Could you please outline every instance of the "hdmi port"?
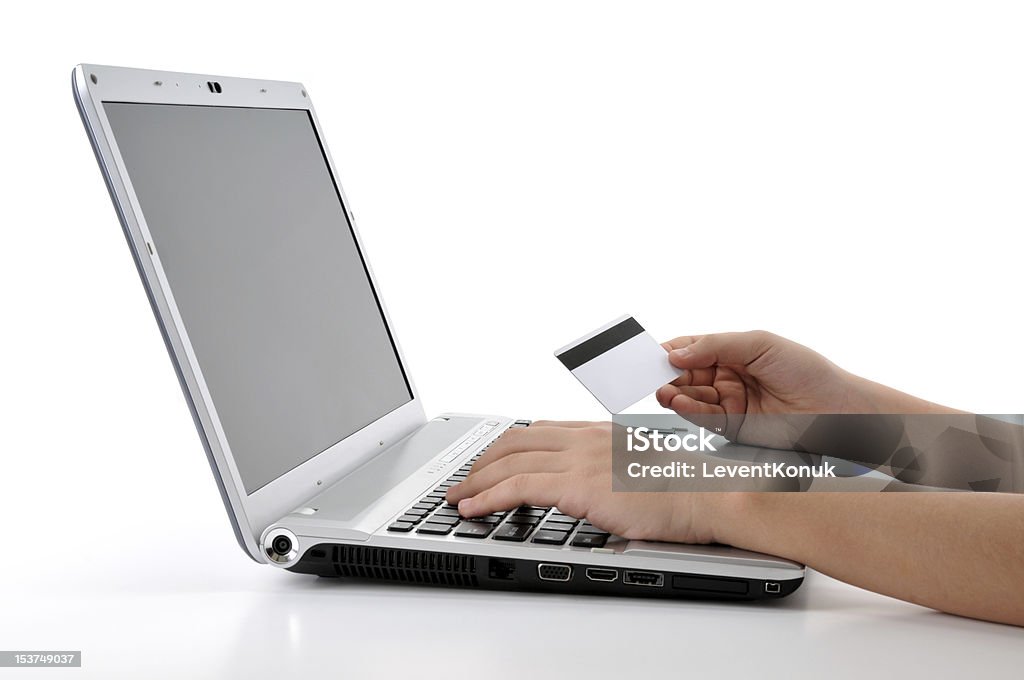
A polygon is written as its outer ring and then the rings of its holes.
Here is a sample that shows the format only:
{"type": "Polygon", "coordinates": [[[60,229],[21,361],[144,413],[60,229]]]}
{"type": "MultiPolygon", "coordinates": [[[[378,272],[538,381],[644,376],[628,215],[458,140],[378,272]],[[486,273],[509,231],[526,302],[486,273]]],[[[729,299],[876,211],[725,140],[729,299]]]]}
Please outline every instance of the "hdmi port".
{"type": "Polygon", "coordinates": [[[662,587],[664,584],[664,578],[663,574],[654,572],[638,571],[630,571],[628,570],[623,572],[623,582],[628,585],[633,585],[655,587],[662,587]]]}
{"type": "Polygon", "coordinates": [[[616,581],[618,576],[617,571],[613,569],[591,568],[587,568],[585,573],[587,578],[592,581],[608,582],[612,582],[616,581]]]}

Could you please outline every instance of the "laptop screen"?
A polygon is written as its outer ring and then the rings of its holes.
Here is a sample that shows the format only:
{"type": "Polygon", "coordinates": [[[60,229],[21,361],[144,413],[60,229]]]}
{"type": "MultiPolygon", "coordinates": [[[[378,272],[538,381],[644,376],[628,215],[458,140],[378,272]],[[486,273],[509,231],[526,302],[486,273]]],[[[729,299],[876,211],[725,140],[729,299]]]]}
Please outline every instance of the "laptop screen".
{"type": "Polygon", "coordinates": [[[105,102],[104,108],[182,320],[248,495],[412,399],[412,392],[308,111],[302,110],[105,102]]]}

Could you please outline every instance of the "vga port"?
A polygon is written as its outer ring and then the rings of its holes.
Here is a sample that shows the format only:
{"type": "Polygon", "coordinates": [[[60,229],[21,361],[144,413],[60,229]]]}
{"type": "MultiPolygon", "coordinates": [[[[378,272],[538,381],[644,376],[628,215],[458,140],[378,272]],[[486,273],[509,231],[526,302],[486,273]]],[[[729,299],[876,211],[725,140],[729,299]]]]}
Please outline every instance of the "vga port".
{"type": "Polygon", "coordinates": [[[572,572],[572,568],[568,565],[547,563],[542,563],[538,565],[538,575],[541,580],[565,582],[570,580],[572,572]]]}

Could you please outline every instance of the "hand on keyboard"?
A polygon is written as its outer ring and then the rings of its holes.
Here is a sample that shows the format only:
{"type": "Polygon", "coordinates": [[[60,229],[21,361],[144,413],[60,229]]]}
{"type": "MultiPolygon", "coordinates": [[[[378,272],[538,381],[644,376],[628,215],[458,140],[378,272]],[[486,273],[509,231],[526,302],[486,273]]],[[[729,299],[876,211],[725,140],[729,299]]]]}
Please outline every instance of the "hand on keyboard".
{"type": "Polygon", "coordinates": [[[528,428],[510,429],[494,442],[473,466],[465,479],[447,490],[446,498],[464,517],[478,517],[526,505],[557,508],[566,515],[586,518],[594,525],[624,538],[701,543],[714,542],[716,506],[725,501],[721,493],[644,493],[612,491],[612,423],[538,421],[528,428]]]}
{"type": "MultiPolygon", "coordinates": [[[[455,505],[444,502],[448,489],[466,479],[473,465],[484,453],[480,452],[460,467],[445,481],[421,498],[387,527],[388,532],[403,533],[414,532],[419,535],[434,536],[452,536],[481,540],[490,538],[496,541],[525,542],[529,539],[530,543],[560,546],[567,543],[575,548],[602,548],[610,537],[609,533],[588,522],[551,508],[526,505],[515,508],[510,512],[503,511],[470,517],[463,515],[455,505]]],[[[474,434],[474,442],[499,423],[489,422],[474,434]]],[[[516,421],[511,428],[528,427],[529,421],[516,421]]],[[[463,452],[467,447],[461,444],[454,449],[463,452]]],[[[482,451],[486,450],[493,444],[488,444],[482,451]]]]}

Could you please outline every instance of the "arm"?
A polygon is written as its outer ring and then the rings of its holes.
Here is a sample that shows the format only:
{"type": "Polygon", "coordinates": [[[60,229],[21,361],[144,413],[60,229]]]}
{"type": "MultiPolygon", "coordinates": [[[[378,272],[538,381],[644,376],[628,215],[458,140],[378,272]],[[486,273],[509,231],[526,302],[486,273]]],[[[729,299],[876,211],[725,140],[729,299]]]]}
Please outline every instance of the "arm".
{"type": "Polygon", "coordinates": [[[718,540],[743,548],[772,553],[795,560],[842,581],[889,596],[963,616],[1024,626],[1024,496],[1013,494],[963,493],[931,493],[923,494],[768,493],[762,494],[723,494],[717,501],[721,519],[714,532],[718,540]]]}
{"type": "Polygon", "coordinates": [[[486,451],[465,481],[448,490],[448,497],[465,517],[473,517],[523,505],[555,506],[571,516],[588,518],[594,524],[623,538],[697,543],[722,543],[793,559],[850,584],[955,614],[1024,626],[1024,496],[1013,494],[939,492],[915,493],[613,492],[612,488],[610,423],[553,423],[541,421],[531,427],[507,432],[486,451]]]}
{"type": "Polygon", "coordinates": [[[985,491],[1024,491],[1024,430],[1017,424],[957,411],[912,396],[849,373],[807,347],[764,331],[679,337],[665,344],[671,364],[685,371],[679,379],[657,391],[658,402],[693,423],[714,428],[734,442],[779,449],[791,449],[842,458],[916,484],[944,488],[985,491]]]}
{"type": "MultiPolygon", "coordinates": [[[[791,558],[838,579],[871,590],[952,613],[1024,626],[1024,496],[1000,493],[666,493],[613,493],[611,424],[538,422],[529,428],[507,432],[478,461],[466,481],[449,489],[448,497],[468,517],[527,504],[554,506],[625,538],[699,543],[720,542],[791,558]]],[[[666,344],[672,364],[686,371],[680,379],[658,391],[659,403],[696,423],[706,416],[729,419],[729,439],[768,447],[785,445],[789,438],[759,426],[758,416],[784,414],[920,414],[957,412],[854,376],[807,348],[769,333],[759,331],[678,338],[666,344]]],[[[952,451],[935,452],[945,459],[965,453],[959,446],[952,451]]]]}

